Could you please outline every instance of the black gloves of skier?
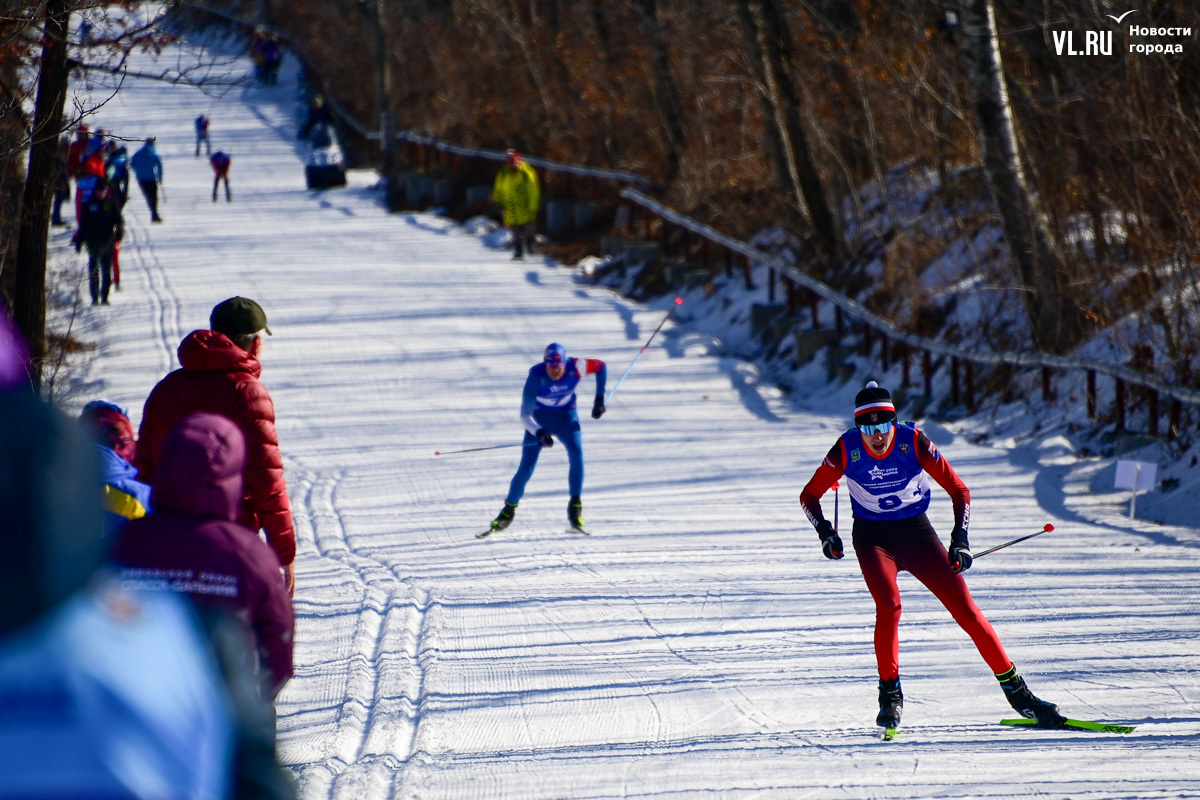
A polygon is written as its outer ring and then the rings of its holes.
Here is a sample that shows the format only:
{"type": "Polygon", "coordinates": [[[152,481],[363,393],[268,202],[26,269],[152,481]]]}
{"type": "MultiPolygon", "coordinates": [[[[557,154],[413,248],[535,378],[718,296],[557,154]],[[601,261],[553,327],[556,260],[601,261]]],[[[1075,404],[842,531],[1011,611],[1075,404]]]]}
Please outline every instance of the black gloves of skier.
{"type": "Polygon", "coordinates": [[[954,573],[959,573],[970,568],[973,562],[973,558],[969,548],[968,535],[965,529],[956,526],[953,530],[951,536],[951,543],[948,551],[951,568],[954,573]]]}
{"type": "Polygon", "coordinates": [[[596,397],[594,403],[591,413],[592,419],[598,419],[602,417],[606,410],[606,406],[602,397],[596,397]]]}
{"type": "Polygon", "coordinates": [[[844,555],[843,545],[839,535],[834,529],[832,524],[827,520],[822,520],[816,527],[817,532],[822,544],[823,554],[830,559],[841,559],[844,555]]]}
{"type": "Polygon", "coordinates": [[[546,448],[553,447],[554,441],[551,435],[544,429],[538,429],[535,435],[540,446],[546,448]]]}

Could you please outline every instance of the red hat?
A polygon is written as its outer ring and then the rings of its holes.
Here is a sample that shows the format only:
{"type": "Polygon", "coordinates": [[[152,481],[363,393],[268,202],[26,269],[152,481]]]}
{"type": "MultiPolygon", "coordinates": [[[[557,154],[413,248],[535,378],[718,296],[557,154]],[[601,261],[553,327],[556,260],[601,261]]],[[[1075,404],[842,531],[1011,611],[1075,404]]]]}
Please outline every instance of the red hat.
{"type": "Polygon", "coordinates": [[[107,401],[91,401],[84,409],[80,417],[80,422],[96,443],[111,449],[127,461],[131,461],[137,447],[131,422],[119,406],[107,401]]]}
{"type": "Polygon", "coordinates": [[[521,160],[521,156],[519,152],[514,149],[509,149],[506,153],[506,162],[510,165],[515,165],[521,160]]]}

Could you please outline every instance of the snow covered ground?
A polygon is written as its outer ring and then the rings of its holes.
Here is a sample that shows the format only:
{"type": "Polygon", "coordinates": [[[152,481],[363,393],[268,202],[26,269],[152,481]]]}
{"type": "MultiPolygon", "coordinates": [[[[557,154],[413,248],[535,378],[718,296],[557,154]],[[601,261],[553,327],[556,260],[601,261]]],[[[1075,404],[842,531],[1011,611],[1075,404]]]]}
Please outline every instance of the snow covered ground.
{"type": "MultiPolygon", "coordinates": [[[[153,226],[136,187],[127,210],[121,288],[109,308],[82,308],[73,331],[99,348],[71,365],[72,406],[102,395],[130,406],[135,425],[152,385],[177,364],[175,348],[219,300],[238,294],[258,299],[270,317],[263,378],[274,398],[299,540],[296,675],[279,699],[280,750],[306,798],[1018,798],[1200,798],[1200,607],[1194,593],[1200,558],[1198,530],[1128,520],[1112,502],[1095,503],[1073,458],[1054,440],[1036,446],[972,445],[959,428],[920,421],[973,490],[972,539],[977,551],[1054,523],[1057,531],[981,559],[968,574],[971,589],[1035,691],[1075,716],[1138,725],[1126,736],[1011,729],[996,722],[1013,714],[971,643],[928,592],[903,575],[902,669],[906,734],[894,743],[877,741],[872,603],[853,559],[826,561],[796,499],[800,489],[849,419],[855,385],[784,396],[747,363],[718,356],[718,332],[671,324],[638,364],[600,421],[585,420],[585,510],[594,536],[566,534],[566,459],[561,447],[545,452],[511,530],[484,541],[473,538],[499,509],[520,453],[516,448],[437,457],[433,452],[519,442],[518,406],[525,373],[550,341],[609,363],[611,388],[669,307],[633,304],[540,259],[514,262],[489,240],[430,214],[386,215],[372,173],[353,173],[345,190],[306,191],[297,147],[294,77],[275,88],[242,87],[215,101],[193,88],[133,79],[90,122],[130,138],[157,135],[166,175],[165,224],[153,226]],[[208,162],[192,157],[191,120],[202,111],[211,116],[214,145],[232,154],[233,203],[211,202],[208,162]]],[[[947,537],[951,505],[939,491],[930,517],[947,537]]],[[[58,230],[55,255],[83,270],[58,230]]],[[[850,527],[845,493],[840,524],[850,527]]]]}

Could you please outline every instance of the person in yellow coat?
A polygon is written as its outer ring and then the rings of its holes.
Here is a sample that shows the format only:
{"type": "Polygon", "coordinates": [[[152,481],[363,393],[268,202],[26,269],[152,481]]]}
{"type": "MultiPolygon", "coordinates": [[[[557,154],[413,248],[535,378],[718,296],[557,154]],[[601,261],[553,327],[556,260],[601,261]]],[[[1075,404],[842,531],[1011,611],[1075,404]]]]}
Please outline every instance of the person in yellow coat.
{"type": "Polygon", "coordinates": [[[503,224],[510,229],[514,247],[513,259],[523,259],[526,249],[531,253],[540,199],[540,191],[536,173],[517,151],[511,149],[506,152],[506,162],[496,176],[493,188],[493,200],[503,213],[503,224]]]}

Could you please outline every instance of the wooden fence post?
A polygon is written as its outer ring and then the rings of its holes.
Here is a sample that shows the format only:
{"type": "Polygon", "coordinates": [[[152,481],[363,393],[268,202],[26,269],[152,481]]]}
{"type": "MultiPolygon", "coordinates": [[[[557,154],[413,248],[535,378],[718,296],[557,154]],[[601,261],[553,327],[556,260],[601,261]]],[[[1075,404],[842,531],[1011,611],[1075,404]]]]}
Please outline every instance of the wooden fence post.
{"type": "Polygon", "coordinates": [[[814,292],[809,290],[808,295],[812,321],[812,328],[814,331],[819,329],[819,296],[814,292]]]}
{"type": "Polygon", "coordinates": [[[1096,416],[1096,374],[1094,370],[1087,370],[1086,397],[1087,414],[1089,419],[1094,419],[1096,416]]]}
{"type": "Polygon", "coordinates": [[[958,406],[960,402],[959,369],[959,359],[956,357],[952,357],[950,366],[951,378],[951,399],[952,405],[958,406]]]}
{"type": "Polygon", "coordinates": [[[1169,415],[1169,421],[1167,435],[1169,440],[1174,440],[1180,435],[1180,423],[1182,408],[1182,403],[1178,400],[1172,399],[1169,415]]]}
{"type": "Polygon", "coordinates": [[[909,386],[911,382],[911,369],[910,365],[911,359],[911,350],[908,342],[902,342],[901,346],[902,370],[902,379],[901,388],[905,388],[909,386]]]}
{"type": "Polygon", "coordinates": [[[881,363],[883,372],[889,371],[890,367],[889,338],[885,334],[881,334],[881,363]]]}
{"type": "Polygon", "coordinates": [[[1148,422],[1149,432],[1151,436],[1157,436],[1158,432],[1159,402],[1159,396],[1157,391],[1152,389],[1148,389],[1148,422]]]}
{"type": "Polygon", "coordinates": [[[1048,402],[1054,400],[1054,394],[1052,386],[1052,374],[1050,368],[1044,366],[1041,371],[1042,387],[1042,400],[1048,402]]]}
{"type": "Polygon", "coordinates": [[[974,363],[968,359],[965,363],[965,398],[968,409],[974,411],[976,407],[974,388],[974,363]]]}
{"type": "Polygon", "coordinates": [[[776,272],[774,267],[768,267],[768,303],[772,304],[775,302],[776,290],[776,272]]]}
{"type": "Polygon", "coordinates": [[[928,398],[932,398],[932,377],[933,373],[931,353],[927,350],[922,350],[922,368],[924,387],[924,396],[928,398]]]}
{"type": "Polygon", "coordinates": [[[1125,416],[1125,382],[1120,378],[1116,379],[1114,415],[1116,419],[1116,430],[1121,431],[1125,430],[1126,421],[1125,416]]]}
{"type": "Polygon", "coordinates": [[[749,256],[743,254],[742,259],[746,290],[753,290],[756,288],[753,283],[751,261],[749,256]]]}

